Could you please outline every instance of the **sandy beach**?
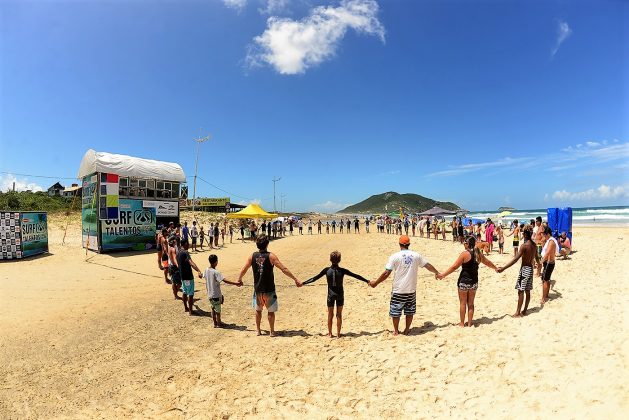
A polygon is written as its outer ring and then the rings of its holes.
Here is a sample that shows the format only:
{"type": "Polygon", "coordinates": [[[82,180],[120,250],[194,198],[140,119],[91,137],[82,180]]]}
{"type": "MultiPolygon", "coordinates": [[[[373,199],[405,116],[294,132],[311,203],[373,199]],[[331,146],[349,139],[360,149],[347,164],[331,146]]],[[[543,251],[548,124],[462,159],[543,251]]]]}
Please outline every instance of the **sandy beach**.
{"type": "MultiPolygon", "coordinates": [[[[628,309],[625,296],[629,283],[629,253],[625,246],[629,228],[575,228],[572,260],[557,262],[550,302],[540,309],[541,282],[536,277],[528,317],[513,320],[517,297],[514,289],[519,263],[500,275],[482,265],[473,328],[458,328],[457,272],[440,282],[426,270],[420,270],[417,295],[417,313],[410,336],[393,336],[388,312],[391,278],[375,289],[352,279],[346,279],[343,339],[326,337],[325,280],[298,289],[285,275],[275,273],[280,308],[276,324],[280,337],[255,336],[251,301],[252,277],[249,271],[241,288],[223,284],[223,320],[230,328],[214,330],[203,281],[197,281],[198,317],[187,316],[158,269],[156,253],[86,254],[80,245],[79,216],[73,217],[63,246],[65,216],[51,217],[49,224],[50,254],[34,258],[0,263],[0,418],[135,417],[186,418],[296,418],[452,417],[569,418],[623,418],[628,409],[629,345],[627,341],[628,309]]],[[[340,250],[343,257],[340,265],[373,280],[381,273],[389,255],[398,250],[396,235],[365,233],[360,234],[297,235],[273,241],[269,248],[302,281],[328,266],[329,251],[340,250]]],[[[414,238],[410,248],[423,254],[439,271],[448,268],[464,247],[448,242],[414,238]]],[[[220,272],[234,282],[254,244],[236,241],[217,251],[220,272]]],[[[507,240],[505,256],[494,252],[488,257],[500,266],[513,256],[507,240]]],[[[208,249],[191,255],[201,268],[207,267],[208,249]]]]}

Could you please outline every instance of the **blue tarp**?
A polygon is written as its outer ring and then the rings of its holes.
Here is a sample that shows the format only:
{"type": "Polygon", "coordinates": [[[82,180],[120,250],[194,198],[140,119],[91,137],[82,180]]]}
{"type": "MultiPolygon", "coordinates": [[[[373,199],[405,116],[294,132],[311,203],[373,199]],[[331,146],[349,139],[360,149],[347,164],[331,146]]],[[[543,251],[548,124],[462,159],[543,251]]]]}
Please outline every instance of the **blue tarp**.
{"type": "Polygon", "coordinates": [[[566,232],[571,244],[573,244],[572,240],[572,208],[568,207],[564,208],[547,208],[547,218],[548,224],[552,231],[553,236],[557,239],[562,232],[566,232]]]}
{"type": "Polygon", "coordinates": [[[483,224],[487,221],[485,219],[471,218],[461,218],[461,222],[462,221],[464,227],[466,227],[470,224],[469,223],[471,219],[473,225],[476,225],[479,221],[482,225],[483,224]]]}

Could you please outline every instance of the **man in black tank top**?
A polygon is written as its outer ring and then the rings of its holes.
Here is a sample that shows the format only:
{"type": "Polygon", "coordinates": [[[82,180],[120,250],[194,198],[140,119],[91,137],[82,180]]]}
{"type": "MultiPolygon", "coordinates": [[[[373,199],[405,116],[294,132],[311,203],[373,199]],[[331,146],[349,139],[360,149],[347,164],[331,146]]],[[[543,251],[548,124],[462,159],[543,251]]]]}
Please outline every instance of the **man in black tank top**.
{"type": "Polygon", "coordinates": [[[248,269],[252,268],[254,280],[254,292],[252,301],[252,305],[256,312],[256,327],[257,335],[261,335],[260,327],[263,307],[266,307],[267,311],[270,330],[270,336],[274,337],[276,334],[274,329],[275,313],[278,309],[278,305],[274,277],[273,268],[277,267],[287,276],[294,280],[297,287],[301,287],[302,283],[280,262],[277,256],[267,250],[269,241],[267,236],[263,234],[256,238],[256,244],[258,248],[258,252],[254,252],[248,259],[240,273],[239,280],[241,282],[248,269]]]}

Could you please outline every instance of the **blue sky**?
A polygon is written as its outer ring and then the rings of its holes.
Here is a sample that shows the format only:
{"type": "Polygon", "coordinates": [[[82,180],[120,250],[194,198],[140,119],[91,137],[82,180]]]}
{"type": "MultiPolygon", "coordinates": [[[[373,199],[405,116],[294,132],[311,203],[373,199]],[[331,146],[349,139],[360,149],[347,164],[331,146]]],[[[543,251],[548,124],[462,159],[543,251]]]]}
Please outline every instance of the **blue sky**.
{"type": "Polygon", "coordinates": [[[629,19],[629,3],[621,1],[370,1],[246,0],[166,1],[3,1],[0,7],[0,186],[4,191],[15,179],[19,188],[48,187],[58,179],[33,176],[75,177],[83,154],[89,149],[176,162],[184,167],[192,191],[195,145],[193,137],[210,133],[213,139],[201,147],[197,196],[230,196],[233,202],[260,201],[265,208],[273,208],[273,177],[277,175],[277,207],[287,210],[333,211],[384,191],[411,192],[478,210],[508,205],[523,209],[562,205],[629,205],[629,82],[629,31],[622,29],[629,19]]]}

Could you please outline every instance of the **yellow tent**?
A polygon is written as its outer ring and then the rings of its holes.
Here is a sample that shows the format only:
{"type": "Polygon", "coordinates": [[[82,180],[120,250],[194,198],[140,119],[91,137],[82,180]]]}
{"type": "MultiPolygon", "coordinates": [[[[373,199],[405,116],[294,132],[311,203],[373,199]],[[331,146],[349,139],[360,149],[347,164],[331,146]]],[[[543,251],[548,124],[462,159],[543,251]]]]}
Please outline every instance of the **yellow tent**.
{"type": "Polygon", "coordinates": [[[226,218],[239,219],[248,218],[252,219],[261,218],[265,219],[268,218],[273,218],[277,217],[277,214],[267,212],[263,209],[257,204],[252,203],[240,211],[233,213],[228,213],[226,218]]]}

